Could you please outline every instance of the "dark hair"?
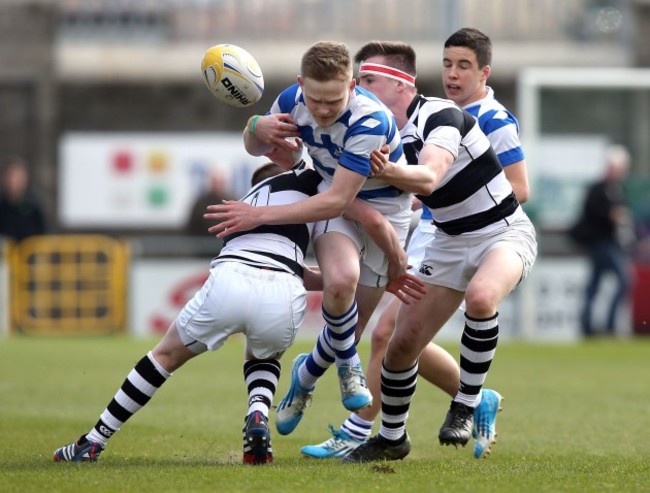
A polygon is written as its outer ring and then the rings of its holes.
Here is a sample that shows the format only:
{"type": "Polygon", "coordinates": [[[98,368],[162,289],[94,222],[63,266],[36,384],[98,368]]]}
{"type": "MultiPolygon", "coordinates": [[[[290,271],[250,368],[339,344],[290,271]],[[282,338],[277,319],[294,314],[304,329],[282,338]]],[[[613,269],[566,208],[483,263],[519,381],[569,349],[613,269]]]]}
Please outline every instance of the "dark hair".
{"type": "Polygon", "coordinates": [[[343,43],[331,41],[321,41],[314,44],[304,53],[301,63],[301,75],[322,82],[338,79],[352,79],[352,63],[347,46],[343,43]]]}
{"type": "Polygon", "coordinates": [[[251,179],[251,187],[256,185],[267,178],[274,176],[283,172],[284,170],[282,167],[274,162],[267,162],[256,169],[253,173],[251,179]]]}
{"type": "Polygon", "coordinates": [[[371,57],[380,56],[385,57],[390,66],[403,71],[411,75],[416,76],[416,55],[414,50],[409,44],[399,41],[371,41],[362,46],[357,52],[354,58],[355,63],[360,64],[371,57]]]}
{"type": "Polygon", "coordinates": [[[452,47],[467,47],[475,53],[480,69],[491,64],[492,56],[492,44],[490,38],[485,34],[479,30],[474,28],[462,28],[455,32],[445,41],[444,48],[452,47]]]}

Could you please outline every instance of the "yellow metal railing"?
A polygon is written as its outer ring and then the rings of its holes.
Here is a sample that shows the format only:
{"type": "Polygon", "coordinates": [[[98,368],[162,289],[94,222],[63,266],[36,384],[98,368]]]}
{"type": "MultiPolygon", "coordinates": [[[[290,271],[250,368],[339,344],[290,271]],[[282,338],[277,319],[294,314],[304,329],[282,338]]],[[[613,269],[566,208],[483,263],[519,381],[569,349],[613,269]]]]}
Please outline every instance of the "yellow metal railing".
{"type": "Polygon", "coordinates": [[[10,304],[10,328],[15,332],[30,334],[95,334],[124,331],[126,319],[128,247],[125,243],[112,237],[97,235],[75,235],[71,236],[35,236],[9,246],[10,304]]]}

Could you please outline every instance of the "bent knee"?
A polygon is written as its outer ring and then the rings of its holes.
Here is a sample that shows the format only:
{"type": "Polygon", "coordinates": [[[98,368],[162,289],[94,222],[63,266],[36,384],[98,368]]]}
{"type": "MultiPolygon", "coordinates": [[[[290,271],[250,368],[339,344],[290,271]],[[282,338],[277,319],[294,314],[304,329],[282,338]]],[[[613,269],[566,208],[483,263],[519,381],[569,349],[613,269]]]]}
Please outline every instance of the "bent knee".
{"type": "Polygon", "coordinates": [[[422,348],[418,346],[418,344],[414,342],[414,338],[403,332],[396,332],[393,336],[389,338],[390,344],[390,352],[393,359],[400,361],[415,361],[417,358],[422,348]]]}
{"type": "Polygon", "coordinates": [[[487,292],[487,290],[477,290],[470,292],[471,291],[466,292],[465,296],[466,312],[472,316],[479,318],[486,318],[495,314],[498,308],[499,298],[492,293],[487,292]]]}
{"type": "Polygon", "coordinates": [[[372,333],[371,338],[371,346],[374,348],[383,348],[387,347],[388,343],[394,331],[394,325],[387,325],[381,324],[376,326],[372,333]]]}
{"type": "Polygon", "coordinates": [[[350,277],[345,277],[343,278],[339,278],[325,286],[323,290],[323,296],[331,300],[345,300],[354,298],[357,283],[357,279],[350,277]]]}

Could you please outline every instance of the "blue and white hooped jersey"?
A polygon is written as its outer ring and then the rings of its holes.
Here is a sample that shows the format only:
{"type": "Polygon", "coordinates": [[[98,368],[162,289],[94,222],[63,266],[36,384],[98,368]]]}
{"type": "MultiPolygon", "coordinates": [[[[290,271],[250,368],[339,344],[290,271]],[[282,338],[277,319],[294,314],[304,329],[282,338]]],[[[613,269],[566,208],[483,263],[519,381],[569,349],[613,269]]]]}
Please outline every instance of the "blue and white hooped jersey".
{"type": "MultiPolygon", "coordinates": [[[[352,92],[347,108],[332,126],[325,128],[318,126],[311,115],[305,103],[302,91],[297,83],[282,91],[272,106],[269,113],[288,113],[299,128],[300,135],[316,170],[320,173],[326,183],[331,183],[336,167],[339,165],[367,177],[371,174],[370,153],[388,143],[390,151],[390,160],[395,163],[406,165],[399,134],[394,117],[388,108],[369,92],[359,87],[352,92]]],[[[410,206],[410,195],[378,178],[367,178],[357,197],[367,201],[383,214],[390,214],[408,210],[410,206]]]]}
{"type": "Polygon", "coordinates": [[[493,89],[486,85],[487,93],[486,97],[462,107],[478,120],[479,126],[490,142],[498,157],[502,168],[525,159],[524,153],[519,138],[519,127],[517,119],[495,98],[493,89]]]}

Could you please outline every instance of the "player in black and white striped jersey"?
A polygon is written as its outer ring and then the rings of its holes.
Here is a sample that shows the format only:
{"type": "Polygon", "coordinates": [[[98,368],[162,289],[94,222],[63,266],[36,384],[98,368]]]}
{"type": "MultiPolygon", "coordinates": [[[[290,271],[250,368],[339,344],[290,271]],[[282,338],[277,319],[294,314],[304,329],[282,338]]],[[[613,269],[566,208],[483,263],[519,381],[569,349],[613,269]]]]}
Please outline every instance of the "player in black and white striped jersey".
{"type": "Polygon", "coordinates": [[[400,307],[396,329],[388,345],[382,369],[382,425],[379,433],[344,458],[346,462],[401,459],[411,451],[406,426],[410,402],[415,391],[419,354],[466,298],[465,327],[461,341],[460,386],[439,434],[440,443],[466,445],[472,432],[473,411],[480,399],[480,393],[496,348],[498,335],[497,307],[529,272],[536,257],[537,249],[534,228],[520,206],[490,143],[472,115],[462,110],[451,101],[419,95],[415,87],[415,55],[411,47],[403,43],[385,43],[391,46],[381,55],[370,56],[361,63],[359,70],[362,87],[368,88],[390,107],[396,117],[408,163],[417,165],[399,169],[378,152],[374,154],[373,171],[388,183],[405,190],[415,192],[420,200],[431,209],[437,229],[434,240],[428,244],[418,275],[427,285],[427,294],[419,301],[407,307],[400,307]],[[404,54],[412,61],[405,66],[394,63],[404,54]]]}
{"type": "MultiPolygon", "coordinates": [[[[216,350],[234,333],[246,334],[246,359],[243,370],[248,392],[249,405],[244,432],[244,463],[264,463],[273,460],[267,422],[269,412],[280,375],[280,356],[291,344],[304,317],[306,306],[306,290],[302,279],[309,288],[321,289],[318,274],[303,266],[312,225],[302,224],[285,226],[262,226],[245,234],[234,234],[227,238],[220,254],[211,262],[209,276],[200,290],[186,303],[162,340],[135,365],[93,428],[75,442],[57,449],[54,454],[54,461],[95,461],[113,434],[149,401],[171,374],[192,358],[209,350],[216,350]]],[[[265,166],[266,170],[276,174],[253,187],[243,200],[256,204],[288,204],[317,194],[321,176],[312,170],[297,170],[280,174],[284,169],[265,166]]]]}
{"type": "MultiPolygon", "coordinates": [[[[271,462],[273,458],[268,423],[268,416],[280,375],[280,358],[293,342],[306,310],[306,289],[321,290],[322,284],[319,273],[305,266],[305,258],[313,225],[307,224],[260,226],[248,232],[228,235],[220,254],[211,262],[209,276],[202,287],[180,312],[161,341],[134,366],[92,429],[74,442],[61,447],[54,452],[54,461],[96,461],[108,441],[121,426],[146,404],[173,373],[192,358],[209,350],[218,350],[232,334],[243,333],[246,337],[246,359],[243,370],[248,392],[248,409],[244,431],[244,463],[255,464],[271,462]]],[[[291,204],[317,194],[322,178],[315,170],[297,168],[266,179],[255,185],[242,200],[256,206],[291,204]]],[[[400,242],[393,228],[380,214],[355,203],[346,212],[364,218],[364,225],[377,242],[400,242]]],[[[404,278],[406,284],[394,283],[390,290],[401,299],[413,292],[404,278]]],[[[283,169],[278,167],[274,171],[279,174],[283,169]]]]}

